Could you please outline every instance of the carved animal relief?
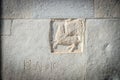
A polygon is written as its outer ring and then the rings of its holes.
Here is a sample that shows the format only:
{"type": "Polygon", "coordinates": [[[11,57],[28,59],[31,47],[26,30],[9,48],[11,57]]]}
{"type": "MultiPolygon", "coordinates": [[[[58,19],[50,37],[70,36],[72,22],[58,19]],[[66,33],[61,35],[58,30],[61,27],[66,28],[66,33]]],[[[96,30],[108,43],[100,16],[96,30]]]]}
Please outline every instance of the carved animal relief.
{"type": "Polygon", "coordinates": [[[81,53],[83,52],[84,42],[84,35],[85,29],[84,24],[84,20],[78,19],[69,19],[65,20],[52,20],[51,25],[50,36],[51,52],[56,53],[81,53]]]}

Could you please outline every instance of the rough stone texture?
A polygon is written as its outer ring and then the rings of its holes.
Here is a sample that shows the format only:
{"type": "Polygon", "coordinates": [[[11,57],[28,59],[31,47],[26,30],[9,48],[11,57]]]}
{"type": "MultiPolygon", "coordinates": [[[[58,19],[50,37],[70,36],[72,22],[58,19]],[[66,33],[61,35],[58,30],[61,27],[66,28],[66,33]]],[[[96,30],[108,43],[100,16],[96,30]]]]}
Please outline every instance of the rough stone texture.
{"type": "Polygon", "coordinates": [[[86,17],[92,17],[93,15],[93,0],[45,0],[47,1],[41,0],[37,0],[39,1],[34,2],[34,6],[37,5],[34,10],[33,17],[38,18],[47,18],[45,17],[49,18],[53,17],[54,18],[71,18],[86,17]]]}
{"type": "Polygon", "coordinates": [[[3,64],[3,80],[84,80],[85,68],[86,68],[85,63],[86,65],[86,58],[84,53],[82,54],[52,54],[50,50],[49,37],[50,21],[49,19],[35,20],[25,19],[27,20],[19,19],[15,19],[17,20],[13,20],[12,29],[12,35],[10,36],[3,36],[2,39],[2,46],[3,64]]]}
{"type": "Polygon", "coordinates": [[[100,18],[107,17],[105,18],[112,17],[116,17],[116,18],[120,17],[120,0],[96,0],[94,1],[95,11],[95,17],[102,17],[100,18]]]}
{"type": "Polygon", "coordinates": [[[2,18],[31,18],[32,17],[33,5],[33,0],[2,0],[2,11],[3,15],[2,13],[2,18]]]}
{"type": "MultiPolygon", "coordinates": [[[[2,63],[2,70],[1,77],[2,74],[3,80],[120,80],[120,19],[109,19],[110,18],[120,18],[120,0],[2,0],[2,6],[1,10],[3,14],[1,15],[0,25],[1,29],[0,36],[0,42],[2,42],[0,45],[1,49],[0,50],[1,55],[0,55],[2,63]],[[51,53],[50,36],[51,25],[51,20],[47,18],[53,18],[57,19],[66,18],[87,18],[85,21],[85,27],[86,25],[85,37],[84,52],[79,54],[55,54],[51,53]],[[89,18],[102,18],[100,19],[87,19],[89,18]],[[102,19],[107,17],[108,19],[102,19]]],[[[55,27],[57,26],[52,26],[55,27]]]]}
{"type": "Polygon", "coordinates": [[[1,17],[6,18],[69,18],[86,17],[92,17],[94,16],[93,9],[93,0],[3,0],[3,16],[1,17]]]}
{"type": "Polygon", "coordinates": [[[87,41],[86,39],[87,47],[87,55],[88,59],[87,61],[86,76],[86,80],[120,80],[120,20],[116,19],[90,19],[92,20],[87,20],[86,25],[86,30],[87,28],[86,35],[87,35],[86,37],[87,41]]]}
{"type": "Polygon", "coordinates": [[[10,34],[11,24],[11,20],[5,19],[4,20],[0,20],[1,29],[0,27],[1,31],[0,29],[0,35],[5,36],[9,36],[10,34]]]}
{"type": "MultiPolygon", "coordinates": [[[[84,53],[80,54],[52,54],[50,49],[49,36],[50,28],[51,24],[50,23],[51,19],[14,19],[12,22],[11,31],[11,35],[7,36],[2,36],[2,60],[3,72],[2,77],[3,75],[3,80],[120,80],[120,28],[120,19],[87,19],[86,22],[86,33],[84,53]]],[[[11,25],[11,20],[8,20],[9,21],[5,23],[8,25],[11,25]]]]}

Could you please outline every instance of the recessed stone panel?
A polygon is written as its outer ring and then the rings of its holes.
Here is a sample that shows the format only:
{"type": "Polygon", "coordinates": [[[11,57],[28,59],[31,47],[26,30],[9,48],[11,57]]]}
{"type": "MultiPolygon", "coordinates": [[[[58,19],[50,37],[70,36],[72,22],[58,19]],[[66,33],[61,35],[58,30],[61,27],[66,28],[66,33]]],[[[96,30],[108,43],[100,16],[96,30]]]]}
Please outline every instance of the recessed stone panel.
{"type": "Polygon", "coordinates": [[[81,53],[83,52],[84,42],[84,35],[85,29],[84,20],[80,19],[57,19],[55,20],[56,19],[52,20],[51,25],[50,37],[51,51],[54,53],[81,53]]]}

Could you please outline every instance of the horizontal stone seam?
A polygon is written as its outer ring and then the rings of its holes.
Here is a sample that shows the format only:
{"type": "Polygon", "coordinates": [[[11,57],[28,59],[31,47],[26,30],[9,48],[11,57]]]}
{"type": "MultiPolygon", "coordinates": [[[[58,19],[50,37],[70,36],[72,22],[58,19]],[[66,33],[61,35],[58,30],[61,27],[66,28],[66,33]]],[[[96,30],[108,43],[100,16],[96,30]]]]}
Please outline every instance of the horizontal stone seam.
{"type": "MultiPolygon", "coordinates": [[[[97,19],[101,18],[100,19],[102,18],[105,19],[109,19],[116,18],[114,19],[119,18],[120,20],[120,17],[101,17],[95,16],[95,14],[94,12],[94,16],[92,17],[64,17],[65,18],[67,19],[70,18],[83,18],[94,19],[99,18],[97,19]]],[[[0,18],[1,19],[52,19],[53,18],[54,19],[59,18],[57,19],[63,18],[63,17],[50,17],[51,18],[48,17],[49,18],[46,17],[44,18],[0,18]]],[[[95,12],[95,10],[93,11],[95,12]]]]}

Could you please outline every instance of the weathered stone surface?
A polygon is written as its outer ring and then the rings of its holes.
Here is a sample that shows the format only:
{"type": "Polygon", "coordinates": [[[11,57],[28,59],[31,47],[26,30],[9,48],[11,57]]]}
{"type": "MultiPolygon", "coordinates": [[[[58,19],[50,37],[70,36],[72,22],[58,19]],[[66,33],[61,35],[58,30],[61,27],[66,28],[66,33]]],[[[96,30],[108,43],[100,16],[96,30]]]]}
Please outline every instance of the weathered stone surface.
{"type": "Polygon", "coordinates": [[[88,58],[87,63],[86,76],[86,80],[120,80],[120,20],[116,19],[89,19],[91,20],[87,20],[86,25],[86,30],[87,28],[86,35],[87,33],[86,37],[87,41],[86,40],[87,46],[87,54],[88,58]]]}
{"type": "Polygon", "coordinates": [[[2,18],[31,18],[32,16],[33,4],[33,0],[2,0],[2,11],[3,15],[2,13],[2,18]]]}
{"type": "Polygon", "coordinates": [[[55,18],[71,18],[86,17],[91,17],[95,16],[93,14],[93,0],[39,0],[35,2],[34,0],[34,5],[35,7],[33,13],[34,11],[33,16],[35,18],[52,18],[50,17],[55,18]]]}
{"type": "Polygon", "coordinates": [[[41,20],[33,20],[25,19],[27,20],[19,19],[15,19],[17,20],[13,20],[12,29],[12,35],[8,37],[9,36],[3,36],[2,39],[2,46],[3,64],[3,80],[44,80],[84,80],[85,68],[86,59],[85,54],[52,54],[50,50],[49,38],[50,24],[50,20],[43,19],[41,20]]]}
{"type": "Polygon", "coordinates": [[[87,17],[91,17],[95,16],[93,14],[93,0],[3,0],[3,16],[1,17],[6,18],[70,18],[87,17]]]}
{"type": "Polygon", "coordinates": [[[94,7],[95,5],[95,16],[98,17],[103,17],[101,18],[106,17],[120,17],[120,0],[95,0],[94,7]]]}
{"type": "Polygon", "coordinates": [[[51,52],[56,53],[83,53],[84,42],[85,30],[85,22],[84,24],[85,20],[83,19],[57,19],[57,20],[55,19],[51,21],[50,41],[51,47],[51,52]]]}
{"type": "Polygon", "coordinates": [[[9,36],[10,34],[11,24],[11,20],[5,19],[4,20],[0,20],[0,24],[1,28],[0,27],[1,31],[0,29],[0,35],[3,36],[9,36]]]}

